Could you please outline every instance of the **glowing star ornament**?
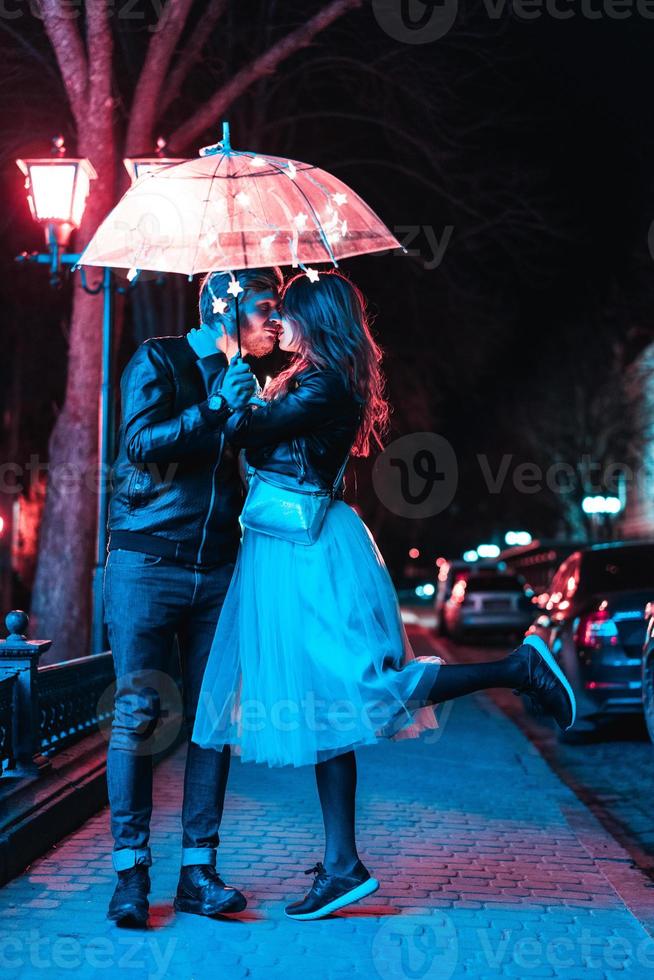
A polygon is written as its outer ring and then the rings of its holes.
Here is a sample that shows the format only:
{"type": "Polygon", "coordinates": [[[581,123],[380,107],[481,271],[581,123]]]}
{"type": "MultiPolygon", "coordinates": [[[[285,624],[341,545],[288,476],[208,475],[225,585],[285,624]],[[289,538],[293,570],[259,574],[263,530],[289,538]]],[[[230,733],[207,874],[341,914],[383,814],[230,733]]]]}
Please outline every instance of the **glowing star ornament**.
{"type": "Polygon", "coordinates": [[[290,179],[295,179],[297,175],[297,169],[294,164],[291,160],[288,161],[287,174],[290,179]]]}
{"type": "Polygon", "coordinates": [[[301,212],[296,214],[294,218],[294,223],[300,232],[305,229],[308,218],[307,213],[301,212]]]}
{"type": "Polygon", "coordinates": [[[272,234],[262,238],[262,242],[261,242],[263,250],[269,251],[271,248],[277,234],[272,234]]]}
{"type": "Polygon", "coordinates": [[[258,156],[254,156],[256,157],[251,158],[250,162],[251,166],[259,168],[263,168],[267,165],[267,161],[263,158],[258,156]]]}
{"type": "Polygon", "coordinates": [[[238,279],[233,279],[230,283],[227,288],[228,293],[236,298],[241,293],[244,291],[238,279]]]}
{"type": "Polygon", "coordinates": [[[235,195],[235,201],[242,207],[247,207],[250,203],[250,197],[245,191],[241,191],[235,195]]]}
{"type": "Polygon", "coordinates": [[[213,298],[212,311],[215,314],[224,314],[228,307],[228,303],[221,297],[213,298]]]}
{"type": "Polygon", "coordinates": [[[347,201],[347,195],[343,193],[338,192],[333,194],[333,198],[335,202],[338,206],[345,204],[347,201]]]}
{"type": "Polygon", "coordinates": [[[318,271],[312,268],[306,268],[306,274],[307,278],[313,283],[317,282],[319,279],[319,275],[318,271]]]}

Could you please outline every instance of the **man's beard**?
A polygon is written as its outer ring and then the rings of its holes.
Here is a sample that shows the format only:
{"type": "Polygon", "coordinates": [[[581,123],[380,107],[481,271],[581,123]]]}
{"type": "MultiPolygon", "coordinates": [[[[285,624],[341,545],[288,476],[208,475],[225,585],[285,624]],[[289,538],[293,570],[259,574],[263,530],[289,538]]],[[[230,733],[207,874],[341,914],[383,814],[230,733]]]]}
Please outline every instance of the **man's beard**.
{"type": "Polygon", "coordinates": [[[269,355],[274,348],[274,341],[272,337],[256,337],[246,341],[248,353],[256,357],[263,357],[269,355]]]}

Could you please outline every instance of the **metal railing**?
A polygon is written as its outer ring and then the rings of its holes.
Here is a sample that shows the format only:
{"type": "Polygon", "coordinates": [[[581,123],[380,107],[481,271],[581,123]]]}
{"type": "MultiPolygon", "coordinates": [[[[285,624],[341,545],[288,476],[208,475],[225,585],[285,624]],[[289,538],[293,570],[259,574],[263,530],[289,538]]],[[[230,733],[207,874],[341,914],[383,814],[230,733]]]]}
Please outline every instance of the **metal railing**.
{"type": "MultiPolygon", "coordinates": [[[[114,713],[116,682],[112,651],[38,667],[39,658],[51,647],[51,640],[27,640],[28,615],[15,609],[5,619],[9,635],[0,642],[0,782],[11,777],[39,776],[51,767],[51,757],[101,729],[108,738],[114,713]]],[[[158,746],[171,744],[183,735],[182,681],[179,663],[179,647],[175,644],[176,653],[166,674],[163,695],[172,698],[173,710],[169,718],[164,710],[156,724],[167,728],[167,735],[154,740],[158,746]]],[[[139,674],[149,693],[153,693],[149,683],[139,674]]]]}
{"type": "Polygon", "coordinates": [[[111,723],[115,685],[113,659],[110,651],[96,655],[40,667],[37,662],[52,644],[46,640],[26,640],[28,616],[20,610],[14,610],[5,618],[9,636],[0,642],[0,778],[40,775],[50,767],[50,757],[94,731],[105,722],[111,723]]]}
{"type": "Polygon", "coordinates": [[[114,667],[111,651],[38,668],[38,688],[40,751],[47,757],[74,743],[113,717],[112,685],[115,679],[114,667]]]}
{"type": "Polygon", "coordinates": [[[0,679],[0,774],[4,768],[13,766],[14,762],[13,735],[13,721],[14,713],[13,709],[15,694],[15,683],[18,672],[8,673],[8,674],[0,679]]]}

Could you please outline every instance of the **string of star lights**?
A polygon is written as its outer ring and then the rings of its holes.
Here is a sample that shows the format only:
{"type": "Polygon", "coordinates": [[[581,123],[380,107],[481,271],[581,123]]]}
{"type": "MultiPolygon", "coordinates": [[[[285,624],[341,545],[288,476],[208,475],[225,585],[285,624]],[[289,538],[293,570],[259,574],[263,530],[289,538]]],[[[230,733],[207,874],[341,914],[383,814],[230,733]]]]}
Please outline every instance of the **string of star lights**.
{"type": "Polygon", "coordinates": [[[99,228],[82,256],[82,263],[88,251],[90,265],[107,263],[128,268],[127,278],[132,284],[143,268],[184,273],[191,282],[198,273],[228,272],[231,280],[224,296],[218,296],[210,286],[213,314],[222,316],[228,309],[230,296],[235,300],[237,332],[240,344],[239,295],[244,290],[234,275],[245,268],[287,266],[302,272],[312,284],[319,282],[322,262],[338,269],[339,261],[351,256],[394,249],[408,252],[360,196],[335,176],[306,162],[231,148],[228,122],[223,123],[223,140],[200,149],[198,158],[142,175],[99,228]],[[157,222],[150,221],[153,196],[158,200],[157,222]]]}
{"type": "MultiPolygon", "coordinates": [[[[221,161],[227,156],[244,158],[253,169],[263,170],[267,168],[293,182],[306,202],[307,211],[301,210],[292,215],[285,200],[270,187],[268,191],[275,199],[288,219],[292,230],[291,235],[285,234],[285,229],[266,220],[251,205],[251,196],[245,191],[238,191],[234,196],[234,202],[263,229],[260,241],[263,252],[269,252],[276,241],[286,238],[289,246],[292,268],[300,268],[313,284],[319,280],[319,272],[314,268],[305,264],[298,256],[299,235],[306,230],[311,219],[320,237],[330,262],[337,268],[338,263],[331,246],[347,234],[347,220],[339,214],[338,208],[347,203],[347,194],[340,192],[332,193],[321,181],[304,171],[304,177],[324,195],[326,218],[322,220],[306,193],[296,182],[298,171],[293,160],[277,161],[249,151],[238,151],[231,148],[228,123],[223,123],[223,139],[217,143],[204,147],[200,151],[200,156],[221,155],[221,161]]],[[[215,226],[201,232],[201,244],[211,248],[218,236],[215,226]]]]}

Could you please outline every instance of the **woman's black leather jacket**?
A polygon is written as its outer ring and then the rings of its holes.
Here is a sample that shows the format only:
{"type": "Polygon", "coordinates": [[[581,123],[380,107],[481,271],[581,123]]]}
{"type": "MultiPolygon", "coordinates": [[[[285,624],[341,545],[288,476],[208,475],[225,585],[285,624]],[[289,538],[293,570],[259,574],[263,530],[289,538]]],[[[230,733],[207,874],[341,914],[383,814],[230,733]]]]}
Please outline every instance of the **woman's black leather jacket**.
{"type": "Polygon", "coordinates": [[[226,439],[237,449],[244,448],[247,463],[259,469],[297,477],[328,489],[332,487],[344,462],[349,454],[360,424],[363,407],[360,397],[349,389],[345,378],[336,370],[309,366],[295,375],[288,391],[275,397],[265,406],[251,406],[231,416],[225,426],[226,439]]]}

